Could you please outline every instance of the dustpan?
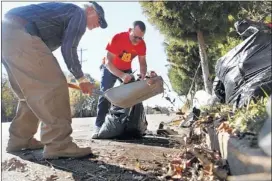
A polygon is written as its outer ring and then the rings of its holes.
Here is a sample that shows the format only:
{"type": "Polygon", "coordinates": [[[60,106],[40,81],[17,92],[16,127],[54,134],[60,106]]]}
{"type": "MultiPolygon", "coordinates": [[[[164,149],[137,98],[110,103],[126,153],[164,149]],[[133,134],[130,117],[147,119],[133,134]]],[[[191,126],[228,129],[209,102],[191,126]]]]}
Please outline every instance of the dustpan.
{"type": "MultiPolygon", "coordinates": [[[[123,108],[128,108],[133,106],[148,99],[161,93],[164,91],[163,84],[163,80],[161,76],[157,76],[157,77],[150,78],[152,83],[150,85],[146,82],[149,80],[142,80],[126,84],[123,84],[119,86],[111,88],[104,92],[102,92],[98,90],[94,90],[93,94],[99,94],[97,95],[103,96],[110,102],[114,105],[123,108]]],[[[80,90],[80,88],[76,85],[68,83],[69,88],[74,88],[80,90]]]]}
{"type": "Polygon", "coordinates": [[[153,84],[149,85],[148,86],[147,80],[142,80],[134,82],[127,84],[123,84],[119,86],[109,89],[104,93],[104,97],[108,100],[114,105],[123,108],[128,108],[133,106],[146,100],[163,92],[164,91],[163,84],[163,80],[161,76],[157,76],[157,77],[150,78],[153,84]]]}

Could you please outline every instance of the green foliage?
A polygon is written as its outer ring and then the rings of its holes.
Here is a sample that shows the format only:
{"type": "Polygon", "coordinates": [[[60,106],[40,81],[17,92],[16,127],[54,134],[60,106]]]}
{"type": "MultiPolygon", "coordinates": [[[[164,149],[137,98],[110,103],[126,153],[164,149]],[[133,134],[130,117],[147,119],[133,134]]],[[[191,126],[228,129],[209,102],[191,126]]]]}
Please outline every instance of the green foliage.
{"type": "Polygon", "coordinates": [[[239,2],[241,9],[241,10],[238,15],[239,18],[246,18],[255,21],[267,22],[267,23],[271,22],[272,3],[272,1],[242,1],[240,2],[239,2]]]}
{"type": "MultiPolygon", "coordinates": [[[[147,15],[149,21],[162,33],[166,36],[165,48],[169,62],[171,66],[168,75],[173,88],[178,94],[187,94],[197,66],[200,60],[199,55],[197,37],[197,32],[200,31],[203,33],[207,52],[207,57],[210,75],[208,75],[212,82],[214,76],[214,67],[217,60],[237,45],[242,41],[237,35],[233,26],[236,21],[242,18],[248,18],[254,20],[265,20],[269,22],[271,18],[271,2],[263,1],[258,2],[254,1],[253,2],[209,1],[160,1],[156,2],[152,2],[140,2],[144,14],[147,15]]],[[[201,75],[202,70],[200,69],[196,79],[199,89],[203,88],[203,79],[201,75]]]]}
{"type": "Polygon", "coordinates": [[[227,37],[225,42],[224,40],[222,43],[217,43],[215,49],[216,49],[220,52],[218,52],[220,57],[219,58],[222,56],[223,56],[232,49],[236,46],[242,42],[242,39],[235,38],[231,37],[227,37]]]}
{"type": "MultiPolygon", "coordinates": [[[[72,89],[69,89],[70,101],[71,108],[73,117],[92,117],[96,116],[97,105],[99,96],[97,95],[93,95],[91,96],[82,94],[81,91],[72,89]]],[[[76,84],[76,81],[71,73],[67,77],[67,81],[72,83],[76,84]]],[[[90,81],[95,83],[97,88],[99,88],[99,82],[96,82],[89,74],[85,74],[85,75],[90,81]]]]}
{"type": "Polygon", "coordinates": [[[213,39],[218,39],[219,37],[223,37],[229,32],[229,27],[233,25],[233,21],[240,10],[239,6],[237,6],[237,2],[224,1],[218,2],[220,1],[161,1],[157,2],[140,2],[144,12],[147,16],[149,21],[153,24],[164,34],[169,37],[179,40],[190,40],[197,41],[197,31],[202,31],[206,42],[212,42],[213,39]],[[234,18],[230,19],[229,17],[231,14],[234,18]]]}
{"type": "Polygon", "coordinates": [[[177,68],[173,67],[171,67],[168,72],[168,76],[170,80],[170,82],[174,91],[179,95],[186,95],[188,92],[189,88],[191,84],[191,80],[180,72],[177,68]]]}
{"type": "Polygon", "coordinates": [[[9,121],[11,121],[16,114],[17,105],[18,103],[18,99],[14,93],[13,92],[10,86],[7,75],[3,74],[2,73],[1,92],[2,95],[1,100],[1,116],[2,122],[9,121]]]}
{"type": "MultiPolygon", "coordinates": [[[[195,44],[185,44],[185,45],[180,42],[176,41],[170,41],[169,43],[165,43],[165,48],[170,66],[171,66],[168,73],[169,78],[172,86],[175,92],[176,92],[180,95],[186,95],[188,92],[196,72],[196,66],[197,68],[200,62],[199,56],[198,45],[194,43],[195,44]]],[[[199,88],[203,88],[202,73],[201,69],[199,69],[195,81],[198,86],[199,84],[199,88]]]]}
{"type": "Polygon", "coordinates": [[[202,107],[202,112],[200,118],[205,117],[207,114],[216,118],[216,117],[220,117],[225,119],[233,129],[237,130],[240,132],[251,132],[257,134],[258,134],[264,122],[267,118],[268,116],[266,111],[266,107],[269,97],[265,97],[259,99],[255,101],[252,100],[248,105],[240,108],[233,111],[233,109],[231,105],[218,105],[210,107],[202,107]]]}
{"type": "MultiPolygon", "coordinates": [[[[200,62],[198,45],[196,43],[186,44],[176,41],[170,41],[169,43],[165,43],[165,50],[167,54],[168,59],[167,59],[171,66],[168,70],[168,75],[172,86],[175,92],[176,92],[180,95],[186,95],[188,92],[192,82],[198,66],[200,62]]],[[[233,38],[228,37],[226,41],[213,45],[207,46],[208,58],[210,64],[209,68],[211,77],[210,76],[211,81],[215,75],[215,71],[214,66],[217,60],[222,56],[241,42],[241,40],[233,38]]],[[[195,82],[198,86],[197,89],[203,89],[204,86],[202,76],[202,71],[203,70],[199,69],[197,75],[196,73],[196,78],[195,82]]]]}
{"type": "MultiPolygon", "coordinates": [[[[159,29],[166,36],[169,43],[168,47],[166,50],[169,62],[175,65],[178,69],[175,73],[170,73],[171,77],[175,79],[175,75],[179,75],[179,78],[170,82],[174,83],[179,79],[183,81],[182,83],[183,87],[178,93],[186,92],[186,88],[190,87],[184,82],[188,82],[192,78],[199,63],[201,60],[203,66],[201,74],[197,74],[196,84],[200,84],[197,88],[203,88],[202,83],[198,83],[201,78],[199,75],[204,74],[203,75],[202,81],[205,86],[206,91],[211,92],[211,85],[212,77],[214,77],[214,62],[216,62],[215,58],[219,58],[214,53],[217,50],[210,51],[209,47],[212,46],[215,40],[224,40],[234,23],[234,21],[240,9],[236,2],[203,1],[176,1],[174,2],[160,1],[158,2],[140,2],[144,12],[147,16],[149,21],[159,29]],[[198,44],[200,45],[202,50],[200,53],[198,44]],[[206,77],[209,79],[204,79],[206,77]]],[[[173,85],[177,90],[177,85],[173,85]]]]}
{"type": "MultiPolygon", "coordinates": [[[[69,89],[70,101],[71,109],[74,117],[79,117],[96,116],[96,109],[98,100],[98,96],[96,95],[89,97],[91,96],[84,95],[80,96],[80,91],[71,89],[69,89]]],[[[6,74],[2,74],[2,83],[1,81],[2,94],[1,105],[2,103],[1,110],[1,116],[2,122],[9,121],[13,119],[16,114],[18,99],[16,95],[13,92],[9,84],[8,78],[6,74]]],[[[68,82],[75,83],[76,83],[76,81],[73,76],[70,73],[67,77],[68,82]]],[[[97,89],[99,86],[99,82],[96,82],[89,74],[85,74],[90,81],[95,82],[97,89]]]]}
{"type": "Polygon", "coordinates": [[[269,97],[268,97],[260,99],[256,102],[251,101],[247,107],[246,109],[245,107],[238,110],[236,112],[234,116],[230,117],[229,121],[231,126],[241,131],[242,132],[252,132],[258,134],[263,124],[265,119],[267,118],[266,105],[268,101],[269,97]]]}

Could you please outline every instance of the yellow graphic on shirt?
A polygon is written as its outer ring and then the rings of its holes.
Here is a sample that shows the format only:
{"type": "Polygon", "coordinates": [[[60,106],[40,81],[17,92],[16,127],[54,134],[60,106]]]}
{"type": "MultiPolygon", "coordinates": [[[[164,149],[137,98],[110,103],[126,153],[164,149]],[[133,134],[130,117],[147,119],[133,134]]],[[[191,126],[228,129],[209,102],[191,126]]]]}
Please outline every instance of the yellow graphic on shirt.
{"type": "Polygon", "coordinates": [[[123,56],[122,54],[121,60],[123,60],[125,62],[130,62],[131,60],[131,53],[123,53],[123,56]]]}

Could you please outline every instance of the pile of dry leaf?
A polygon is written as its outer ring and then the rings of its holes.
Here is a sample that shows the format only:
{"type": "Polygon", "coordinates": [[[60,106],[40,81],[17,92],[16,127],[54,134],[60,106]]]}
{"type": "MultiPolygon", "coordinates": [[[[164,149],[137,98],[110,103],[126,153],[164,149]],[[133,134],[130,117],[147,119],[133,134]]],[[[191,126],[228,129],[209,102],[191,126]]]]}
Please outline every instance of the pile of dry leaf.
{"type": "MultiPolygon", "coordinates": [[[[205,137],[207,133],[207,128],[213,128],[217,133],[224,132],[233,136],[241,138],[245,135],[252,135],[255,139],[261,126],[265,117],[265,100],[262,100],[256,103],[252,103],[245,108],[234,111],[231,106],[224,105],[220,105],[216,107],[209,108],[201,112],[200,116],[193,123],[189,128],[191,131],[189,136],[184,143],[185,148],[182,149],[182,153],[169,163],[167,172],[162,179],[171,180],[184,180],[195,181],[199,180],[203,181],[210,180],[226,180],[228,176],[229,170],[225,160],[221,159],[220,153],[207,149],[205,137]],[[253,120],[257,120],[259,118],[257,122],[253,120]]],[[[175,120],[168,125],[173,126],[181,125],[182,121],[186,121],[188,115],[180,111],[176,114],[180,116],[180,119],[175,120]]]]}
{"type": "Polygon", "coordinates": [[[184,141],[184,145],[181,149],[180,154],[172,156],[172,160],[170,160],[168,166],[164,171],[164,175],[159,179],[164,180],[173,180],[194,181],[208,181],[225,180],[227,177],[229,171],[227,166],[224,160],[222,160],[220,155],[218,152],[210,150],[205,148],[204,144],[194,143],[197,139],[201,139],[196,135],[191,135],[191,138],[185,137],[184,141]]]}

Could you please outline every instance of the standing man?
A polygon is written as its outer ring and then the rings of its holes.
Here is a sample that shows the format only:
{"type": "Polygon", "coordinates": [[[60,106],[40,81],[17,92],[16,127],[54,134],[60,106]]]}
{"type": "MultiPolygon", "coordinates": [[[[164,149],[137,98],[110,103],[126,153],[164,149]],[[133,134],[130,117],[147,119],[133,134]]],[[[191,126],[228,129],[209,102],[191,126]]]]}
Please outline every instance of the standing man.
{"type": "MultiPolygon", "coordinates": [[[[101,66],[102,73],[101,88],[100,86],[101,91],[105,91],[113,87],[117,79],[121,80],[124,84],[130,82],[133,77],[131,74],[132,73],[131,66],[131,62],[137,55],[139,60],[140,66],[140,71],[141,79],[144,79],[146,74],[147,69],[146,58],[146,47],[145,42],[143,38],[146,30],[145,24],[141,21],[135,21],[133,24],[133,28],[130,28],[127,32],[123,32],[116,34],[108,44],[106,50],[108,51],[106,59],[104,59],[105,64],[101,66]]],[[[92,138],[96,139],[98,135],[100,129],[105,120],[106,115],[110,107],[110,102],[103,97],[101,95],[98,102],[98,109],[97,116],[95,124],[96,128],[92,138]]]]}
{"type": "Polygon", "coordinates": [[[83,93],[91,95],[94,85],[85,78],[78,59],[77,48],[80,41],[87,28],[91,30],[98,27],[106,28],[107,24],[104,18],[104,12],[102,7],[94,2],[85,4],[83,9],[71,3],[59,3],[51,2],[20,7],[12,9],[5,15],[5,19],[2,23],[2,61],[7,71],[12,88],[19,98],[17,113],[11,124],[9,129],[10,135],[7,148],[7,152],[12,152],[24,149],[35,149],[44,148],[43,154],[44,158],[73,157],[81,157],[91,154],[91,148],[80,148],[72,141],[71,114],[67,81],[57,61],[52,52],[60,47],[63,57],[68,68],[78,81],[83,93]],[[32,137],[37,131],[39,120],[43,123],[41,130],[41,142],[32,137]]]}

